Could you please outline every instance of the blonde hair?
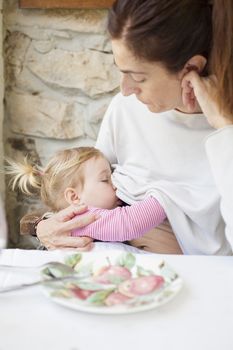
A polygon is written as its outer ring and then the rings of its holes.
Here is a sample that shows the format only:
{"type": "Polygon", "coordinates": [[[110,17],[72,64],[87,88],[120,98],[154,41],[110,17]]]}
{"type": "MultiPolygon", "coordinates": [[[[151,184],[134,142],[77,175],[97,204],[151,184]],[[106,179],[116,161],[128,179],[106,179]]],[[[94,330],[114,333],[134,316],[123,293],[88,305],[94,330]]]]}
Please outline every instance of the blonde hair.
{"type": "Polygon", "coordinates": [[[57,152],[50,160],[46,167],[44,168],[36,164],[31,164],[27,156],[25,157],[23,163],[18,163],[10,159],[6,159],[8,164],[5,168],[5,173],[12,176],[11,183],[12,190],[20,189],[24,194],[31,195],[39,190],[42,201],[53,211],[58,211],[62,209],[61,204],[61,196],[64,192],[65,188],[77,186],[78,183],[83,184],[83,178],[81,168],[82,164],[92,158],[104,157],[104,155],[97,149],[93,147],[81,147],[77,148],[68,149],[57,152]]]}

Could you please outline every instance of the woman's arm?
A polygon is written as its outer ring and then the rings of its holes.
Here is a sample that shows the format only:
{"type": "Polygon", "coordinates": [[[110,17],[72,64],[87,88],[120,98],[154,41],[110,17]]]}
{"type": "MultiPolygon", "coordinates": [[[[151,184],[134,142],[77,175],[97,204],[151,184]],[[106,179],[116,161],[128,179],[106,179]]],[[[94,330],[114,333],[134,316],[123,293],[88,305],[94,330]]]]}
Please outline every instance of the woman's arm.
{"type": "Polygon", "coordinates": [[[206,150],[212,171],[219,193],[221,197],[221,212],[226,225],[225,232],[228,241],[231,245],[233,251],[233,125],[219,129],[208,137],[206,143],[206,150]]]}
{"type": "Polygon", "coordinates": [[[185,105],[192,109],[196,100],[197,100],[210,125],[219,130],[211,134],[206,141],[206,150],[216,185],[220,194],[221,202],[220,207],[222,215],[226,225],[225,233],[233,251],[233,116],[225,114],[221,109],[217,101],[216,96],[218,92],[217,81],[215,77],[200,78],[196,72],[190,72],[184,77],[182,85],[183,87],[183,100],[185,105]]]}
{"type": "Polygon", "coordinates": [[[153,228],[154,228],[160,224],[166,219],[166,215],[163,209],[159,203],[155,198],[151,197],[145,200],[129,206],[120,207],[110,210],[104,209],[90,208],[90,212],[96,214],[101,217],[98,220],[87,226],[73,231],[73,236],[87,236],[104,241],[125,241],[138,238],[153,228]]]}

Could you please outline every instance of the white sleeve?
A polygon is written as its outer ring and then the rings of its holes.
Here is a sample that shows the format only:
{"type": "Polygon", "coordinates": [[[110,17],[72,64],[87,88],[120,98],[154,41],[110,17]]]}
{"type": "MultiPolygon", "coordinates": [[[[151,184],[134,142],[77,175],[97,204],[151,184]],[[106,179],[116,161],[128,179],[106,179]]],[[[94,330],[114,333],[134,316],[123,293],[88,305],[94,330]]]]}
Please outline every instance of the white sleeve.
{"type": "Polygon", "coordinates": [[[95,147],[101,151],[104,154],[111,164],[117,163],[117,159],[115,150],[114,149],[114,128],[113,123],[114,125],[113,119],[116,112],[114,107],[117,96],[115,96],[111,102],[106,112],[101,125],[96,143],[95,147]]]}
{"type": "Polygon", "coordinates": [[[206,150],[212,171],[221,199],[221,212],[226,225],[225,233],[227,238],[233,250],[233,126],[228,126],[218,130],[209,136],[206,141],[206,150]]]}

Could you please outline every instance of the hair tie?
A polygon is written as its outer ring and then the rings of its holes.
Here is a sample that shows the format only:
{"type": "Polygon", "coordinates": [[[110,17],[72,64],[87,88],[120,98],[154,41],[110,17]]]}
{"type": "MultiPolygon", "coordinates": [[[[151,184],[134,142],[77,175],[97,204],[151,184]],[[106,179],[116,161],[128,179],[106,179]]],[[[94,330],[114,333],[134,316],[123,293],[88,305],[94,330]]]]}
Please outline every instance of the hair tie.
{"type": "Polygon", "coordinates": [[[213,6],[213,0],[204,0],[206,1],[202,1],[201,4],[204,6],[210,7],[213,6]]]}
{"type": "Polygon", "coordinates": [[[45,174],[44,172],[37,169],[36,170],[35,172],[37,176],[43,177],[45,174]]]}

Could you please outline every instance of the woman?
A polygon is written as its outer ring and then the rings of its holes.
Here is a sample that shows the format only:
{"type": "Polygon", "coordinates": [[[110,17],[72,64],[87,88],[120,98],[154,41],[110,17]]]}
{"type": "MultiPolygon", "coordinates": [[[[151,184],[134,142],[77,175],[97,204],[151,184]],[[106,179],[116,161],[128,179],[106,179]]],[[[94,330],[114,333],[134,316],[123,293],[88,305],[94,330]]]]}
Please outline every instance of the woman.
{"type": "MultiPolygon", "coordinates": [[[[115,61],[122,74],[121,91],[127,97],[117,96],[110,106],[102,125],[97,145],[115,166],[115,183],[119,189],[118,196],[130,204],[142,198],[147,192],[155,192],[164,208],[183,252],[201,254],[230,254],[233,246],[233,223],[230,213],[233,196],[230,180],[231,176],[230,161],[233,151],[232,133],[233,115],[232,97],[233,93],[232,81],[233,63],[233,35],[232,31],[233,7],[231,0],[214,0],[213,5],[208,1],[186,0],[180,1],[166,0],[117,0],[109,14],[108,28],[112,39],[115,61]],[[209,123],[216,128],[222,128],[220,132],[215,133],[202,114],[202,109],[209,123]],[[211,73],[215,73],[216,78],[204,78],[211,73]],[[207,136],[206,147],[208,158],[205,154],[204,140],[207,136]],[[168,146],[164,140],[165,136],[168,141],[168,146]],[[227,176],[223,182],[223,173],[227,176]],[[121,131],[124,136],[121,140],[121,131]]],[[[50,219],[38,224],[37,234],[42,243],[48,247],[81,246],[83,250],[90,248],[91,242],[87,237],[78,243],[70,236],[70,230],[78,226],[82,226],[95,219],[88,216],[77,221],[71,218],[85,208],[69,208],[50,219]]]]}

